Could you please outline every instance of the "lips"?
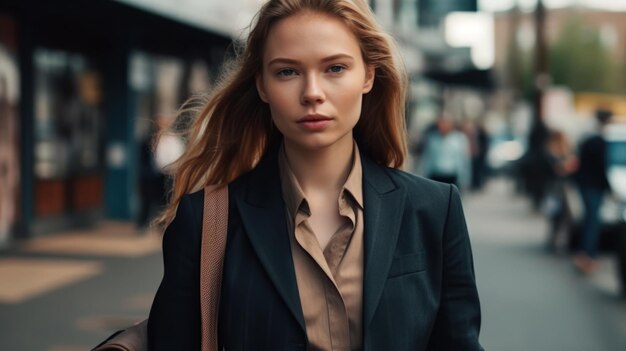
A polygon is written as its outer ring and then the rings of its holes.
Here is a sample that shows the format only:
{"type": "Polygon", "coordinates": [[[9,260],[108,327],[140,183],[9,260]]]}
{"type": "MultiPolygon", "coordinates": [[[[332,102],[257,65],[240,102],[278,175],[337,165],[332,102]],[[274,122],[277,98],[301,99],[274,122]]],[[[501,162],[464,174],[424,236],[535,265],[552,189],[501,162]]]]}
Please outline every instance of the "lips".
{"type": "Polygon", "coordinates": [[[305,130],[312,132],[317,132],[322,131],[327,128],[331,124],[332,118],[322,115],[316,114],[312,114],[303,117],[297,121],[298,125],[302,127],[305,130]]]}
{"type": "Polygon", "coordinates": [[[317,114],[310,114],[312,115],[307,115],[298,120],[297,122],[300,123],[327,121],[332,120],[332,118],[323,115],[317,114]]]}

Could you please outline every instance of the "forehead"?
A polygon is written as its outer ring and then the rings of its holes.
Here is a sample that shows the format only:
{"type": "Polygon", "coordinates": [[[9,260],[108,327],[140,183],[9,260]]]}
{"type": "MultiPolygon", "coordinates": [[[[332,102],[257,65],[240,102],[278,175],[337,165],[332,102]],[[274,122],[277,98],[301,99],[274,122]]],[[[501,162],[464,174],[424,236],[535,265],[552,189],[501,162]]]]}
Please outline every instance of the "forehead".
{"type": "Polygon", "coordinates": [[[281,57],[298,60],[319,58],[342,53],[350,55],[356,58],[361,58],[360,46],[356,37],[350,29],[342,20],[329,15],[313,12],[303,12],[278,21],[271,28],[267,36],[263,58],[265,62],[277,57],[281,57]]]}

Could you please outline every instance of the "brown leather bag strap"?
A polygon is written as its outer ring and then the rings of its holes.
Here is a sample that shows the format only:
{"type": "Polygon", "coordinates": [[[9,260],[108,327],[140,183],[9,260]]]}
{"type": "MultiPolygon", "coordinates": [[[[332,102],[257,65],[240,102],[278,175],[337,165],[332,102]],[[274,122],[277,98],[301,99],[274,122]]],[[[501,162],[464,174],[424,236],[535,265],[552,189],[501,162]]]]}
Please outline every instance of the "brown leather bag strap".
{"type": "MultiPolygon", "coordinates": [[[[200,279],[201,324],[202,336],[201,343],[203,351],[217,351],[218,345],[218,317],[223,265],[227,236],[228,214],[228,186],[209,186],[204,189],[204,201],[202,235],[200,279]]],[[[96,347],[92,351],[147,351],[147,331],[148,319],[129,328],[124,331],[116,333],[96,347]]]]}
{"type": "Polygon", "coordinates": [[[218,351],[218,318],[224,257],[227,237],[228,215],[228,186],[207,186],[204,190],[204,202],[201,251],[200,284],[200,299],[201,309],[202,351],[218,351]]]}

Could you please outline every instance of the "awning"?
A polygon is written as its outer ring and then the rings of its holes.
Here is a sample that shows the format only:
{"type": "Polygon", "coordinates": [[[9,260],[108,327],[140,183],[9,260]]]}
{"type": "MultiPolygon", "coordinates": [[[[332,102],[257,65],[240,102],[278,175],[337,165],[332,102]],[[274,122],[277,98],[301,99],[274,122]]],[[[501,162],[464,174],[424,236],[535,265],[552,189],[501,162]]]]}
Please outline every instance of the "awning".
{"type": "Polygon", "coordinates": [[[472,69],[465,69],[465,70],[449,72],[443,71],[428,71],[423,74],[424,78],[434,81],[446,86],[454,86],[472,88],[483,90],[492,90],[496,87],[492,76],[493,72],[489,68],[488,70],[472,69]]]}

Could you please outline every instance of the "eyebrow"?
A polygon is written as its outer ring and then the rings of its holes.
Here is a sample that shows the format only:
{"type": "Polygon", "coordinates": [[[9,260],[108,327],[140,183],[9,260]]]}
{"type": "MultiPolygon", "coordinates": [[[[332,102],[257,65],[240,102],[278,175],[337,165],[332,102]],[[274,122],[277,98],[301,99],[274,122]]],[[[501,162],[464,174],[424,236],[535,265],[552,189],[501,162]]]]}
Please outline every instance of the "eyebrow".
{"type": "MultiPolygon", "coordinates": [[[[332,55],[324,58],[321,61],[322,63],[339,59],[347,59],[354,60],[354,58],[350,55],[341,53],[341,54],[332,55]]],[[[286,58],[279,58],[281,57],[273,59],[268,63],[268,66],[279,63],[294,64],[298,64],[301,62],[300,61],[292,59],[286,58]]]]}

